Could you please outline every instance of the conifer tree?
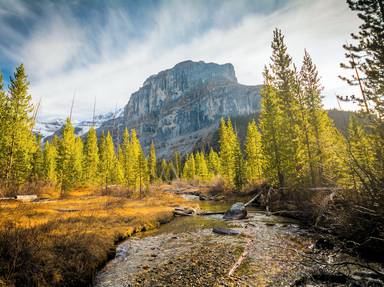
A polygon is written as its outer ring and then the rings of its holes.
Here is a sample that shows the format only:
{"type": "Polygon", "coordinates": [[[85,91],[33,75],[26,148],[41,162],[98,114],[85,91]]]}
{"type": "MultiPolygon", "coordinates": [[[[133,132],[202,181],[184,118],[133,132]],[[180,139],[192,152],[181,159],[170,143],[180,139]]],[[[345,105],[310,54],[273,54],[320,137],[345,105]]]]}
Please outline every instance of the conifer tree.
{"type": "Polygon", "coordinates": [[[188,154],[185,161],[183,169],[183,178],[188,180],[192,180],[195,179],[195,161],[193,153],[189,154],[188,154]]]}
{"type": "Polygon", "coordinates": [[[140,185],[139,173],[140,173],[139,161],[141,154],[141,148],[140,143],[137,137],[136,130],[132,128],[131,133],[130,142],[130,146],[128,150],[128,160],[127,165],[128,181],[128,185],[131,189],[136,191],[139,189],[140,185]]]}
{"type": "Polygon", "coordinates": [[[83,154],[84,145],[82,140],[80,137],[76,137],[75,140],[75,144],[74,163],[74,168],[75,174],[76,180],[75,178],[76,185],[81,185],[83,182],[83,173],[84,153],[83,154]]]}
{"type": "Polygon", "coordinates": [[[76,170],[76,139],[74,133],[74,129],[71,123],[68,117],[64,126],[62,134],[62,138],[59,143],[58,156],[58,176],[60,187],[61,185],[62,196],[65,195],[65,192],[76,184],[77,177],[76,170]]]}
{"type": "Polygon", "coordinates": [[[85,146],[84,155],[84,179],[87,184],[91,186],[96,185],[99,181],[98,175],[99,159],[97,137],[95,129],[92,127],[87,134],[87,138],[85,146]]]}
{"type": "Polygon", "coordinates": [[[197,152],[195,158],[195,173],[197,177],[201,180],[207,180],[211,177],[210,176],[207,163],[203,152],[197,152]]]}
{"type": "Polygon", "coordinates": [[[359,190],[363,189],[368,191],[372,180],[375,178],[375,174],[370,173],[375,170],[375,151],[372,140],[367,134],[363,127],[358,121],[355,117],[351,117],[349,124],[348,131],[348,148],[350,159],[349,163],[351,166],[352,170],[350,173],[352,180],[350,183],[354,183],[352,187],[359,190]]]}
{"type": "Polygon", "coordinates": [[[344,160],[345,154],[345,147],[343,138],[337,130],[322,105],[321,86],[320,81],[316,67],[313,63],[309,53],[305,51],[303,63],[300,73],[300,98],[302,121],[301,119],[302,131],[305,136],[304,140],[306,148],[306,159],[310,177],[309,183],[313,186],[334,185],[342,178],[345,168],[344,160]]]}
{"type": "Polygon", "coordinates": [[[156,181],[157,177],[157,167],[156,154],[155,147],[153,141],[152,141],[150,146],[150,150],[148,162],[149,168],[150,182],[152,183],[156,181]]]}
{"type": "Polygon", "coordinates": [[[258,128],[255,121],[253,119],[248,125],[247,130],[247,134],[245,142],[245,153],[246,157],[245,166],[245,177],[247,181],[252,182],[262,179],[263,157],[261,138],[261,134],[259,133],[258,128]]]}
{"type": "Polygon", "coordinates": [[[128,159],[130,151],[130,141],[129,132],[127,128],[125,128],[123,133],[123,137],[121,147],[122,148],[123,156],[121,160],[124,173],[124,180],[126,185],[128,186],[129,184],[129,175],[132,171],[131,172],[131,167],[127,164],[129,164],[129,159],[128,159]]]}
{"type": "MultiPolygon", "coordinates": [[[[31,101],[31,97],[28,93],[29,83],[23,65],[17,67],[13,77],[10,80],[9,91],[9,95],[6,99],[6,107],[2,114],[3,121],[2,128],[2,149],[1,153],[4,157],[2,159],[3,181],[5,181],[6,188],[15,192],[18,188],[27,178],[30,174],[31,168],[31,161],[35,146],[34,137],[32,133],[33,119],[31,115],[33,108],[31,101]]],[[[3,91],[2,93],[1,101],[4,101],[3,91]]]]}
{"type": "Polygon", "coordinates": [[[108,190],[108,186],[116,181],[116,157],[113,140],[111,135],[108,130],[106,138],[100,138],[100,170],[102,175],[103,181],[104,186],[106,191],[108,190]]]}
{"type": "Polygon", "coordinates": [[[271,75],[270,82],[274,88],[277,95],[277,100],[278,107],[281,111],[282,120],[280,123],[281,127],[279,131],[285,139],[284,147],[285,151],[281,153],[281,163],[285,178],[284,184],[290,186],[294,186],[298,184],[300,180],[301,169],[304,165],[303,160],[303,154],[305,150],[302,144],[301,133],[299,125],[299,107],[296,77],[296,72],[291,58],[287,52],[287,48],[284,42],[284,37],[280,29],[276,29],[273,33],[272,48],[272,52],[270,68],[271,75]]]}
{"type": "Polygon", "coordinates": [[[170,173],[169,166],[165,159],[162,159],[161,162],[161,177],[162,181],[167,182],[171,181],[170,180],[170,173]]]}
{"type": "Polygon", "coordinates": [[[138,163],[138,177],[139,185],[140,199],[141,197],[142,199],[144,190],[148,190],[149,184],[149,175],[148,162],[142,149],[140,145],[139,144],[140,150],[139,148],[138,163]]]}
{"type": "Polygon", "coordinates": [[[47,180],[52,184],[56,184],[57,180],[57,161],[58,153],[55,145],[54,144],[50,144],[49,141],[46,141],[44,149],[44,173],[46,180],[47,180]]]}
{"type": "Polygon", "coordinates": [[[267,179],[274,185],[285,186],[285,176],[282,161],[282,153],[286,151],[281,147],[284,147],[284,142],[283,133],[281,132],[283,119],[276,90],[272,85],[271,78],[269,71],[266,66],[263,73],[264,79],[264,85],[261,91],[261,102],[260,125],[262,133],[262,145],[265,162],[263,172],[267,179]]]}
{"type": "Polygon", "coordinates": [[[44,159],[43,152],[41,146],[42,138],[40,134],[35,137],[36,138],[34,152],[32,158],[32,168],[30,176],[30,180],[33,182],[35,181],[39,181],[44,179],[44,159]]]}
{"type": "Polygon", "coordinates": [[[226,123],[223,118],[222,120],[221,118],[219,134],[220,136],[219,142],[220,140],[220,149],[221,171],[222,175],[226,185],[230,188],[234,187],[234,182],[236,174],[236,166],[237,158],[236,160],[237,137],[233,129],[232,124],[229,118],[226,123]]]}
{"type": "Polygon", "coordinates": [[[220,160],[219,156],[216,151],[213,150],[213,148],[211,148],[208,157],[208,167],[209,171],[212,175],[216,175],[220,174],[220,169],[221,171],[220,164],[220,160]]]}
{"type": "MultiPolygon", "coordinates": [[[[6,145],[7,127],[6,123],[8,111],[7,104],[8,106],[8,99],[4,90],[3,77],[0,71],[0,158],[5,160],[6,156],[6,145]]],[[[5,179],[5,175],[6,165],[4,160],[0,160],[0,183],[5,179]]]]}
{"type": "MultiPolygon", "coordinates": [[[[369,184],[364,184],[364,193],[369,195],[370,199],[381,197],[382,201],[384,196],[382,192],[384,181],[384,78],[383,74],[384,66],[384,5],[382,0],[371,0],[367,1],[359,0],[346,0],[352,11],[358,11],[357,15],[362,21],[357,34],[352,34],[353,43],[344,45],[346,52],[347,64],[342,64],[342,67],[353,70],[353,77],[340,77],[352,85],[358,85],[360,89],[360,96],[354,95],[342,99],[348,101],[358,102],[360,106],[359,112],[359,116],[363,118],[365,122],[365,130],[374,150],[374,162],[370,168],[366,167],[360,169],[358,161],[354,162],[351,167],[356,177],[360,177],[363,173],[365,178],[370,178],[369,184]]],[[[357,158],[352,153],[348,156],[352,159],[357,158]]]]}
{"type": "Polygon", "coordinates": [[[124,154],[120,144],[119,146],[118,144],[117,160],[116,161],[116,172],[117,176],[116,181],[118,184],[125,184],[124,165],[124,154]]]}
{"type": "Polygon", "coordinates": [[[173,165],[175,169],[175,174],[176,178],[180,178],[182,176],[181,157],[180,152],[176,151],[174,152],[173,161],[174,161],[173,165]]]}

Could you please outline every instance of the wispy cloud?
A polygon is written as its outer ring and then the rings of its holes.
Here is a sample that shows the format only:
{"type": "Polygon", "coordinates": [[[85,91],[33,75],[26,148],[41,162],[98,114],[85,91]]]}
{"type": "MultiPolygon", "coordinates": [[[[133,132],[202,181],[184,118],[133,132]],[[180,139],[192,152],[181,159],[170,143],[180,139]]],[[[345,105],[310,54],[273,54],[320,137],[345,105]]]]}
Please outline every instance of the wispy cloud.
{"type": "Polygon", "coordinates": [[[345,86],[337,77],[341,72],[338,65],[343,59],[342,45],[349,37],[349,33],[357,29],[358,21],[343,1],[337,0],[312,1],[308,0],[282,1],[171,1],[159,2],[136,9],[128,1],[128,6],[116,5],[90,8],[86,17],[70,5],[48,5],[32,11],[25,2],[14,0],[0,6],[0,63],[10,62],[11,66],[24,61],[31,80],[31,92],[35,101],[42,97],[41,119],[67,115],[73,94],[76,94],[74,117],[78,119],[91,118],[93,100],[96,96],[98,113],[114,110],[115,105],[122,106],[128,102],[130,94],[139,88],[149,75],[171,67],[180,61],[188,59],[222,63],[230,62],[234,64],[239,82],[247,84],[262,84],[261,68],[269,61],[272,32],[275,27],[281,28],[285,34],[290,54],[300,63],[304,48],[308,49],[318,66],[325,88],[326,106],[335,106],[334,95],[335,91],[346,91],[345,86]],[[13,18],[21,19],[33,27],[20,28],[14,26],[13,18]]]}

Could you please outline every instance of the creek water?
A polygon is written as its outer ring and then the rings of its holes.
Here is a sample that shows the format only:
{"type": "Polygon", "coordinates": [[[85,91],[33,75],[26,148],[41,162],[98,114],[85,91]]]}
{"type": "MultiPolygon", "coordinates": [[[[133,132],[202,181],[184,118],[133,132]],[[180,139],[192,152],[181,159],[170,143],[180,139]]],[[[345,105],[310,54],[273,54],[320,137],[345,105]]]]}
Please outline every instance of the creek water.
{"type": "MultiPolygon", "coordinates": [[[[223,221],[222,215],[177,217],[169,223],[162,225],[159,229],[138,234],[120,244],[117,248],[116,257],[108,263],[98,274],[95,281],[95,286],[101,287],[136,286],[291,286],[301,278],[317,272],[324,272],[324,265],[318,263],[345,259],[346,255],[339,253],[318,251],[314,250],[315,237],[300,227],[296,221],[282,217],[274,216],[266,216],[262,210],[248,207],[248,219],[233,221],[223,221]],[[226,227],[241,231],[241,235],[233,236],[218,235],[212,232],[212,227],[226,227]],[[229,271],[243,254],[245,258],[237,269],[229,276],[229,271]]],[[[232,203],[202,201],[198,203],[201,209],[207,211],[225,211],[232,203]]],[[[316,282],[305,280],[297,286],[350,286],[344,282],[334,283],[320,281],[316,282]]],[[[339,269],[335,271],[352,272],[339,269]]]]}

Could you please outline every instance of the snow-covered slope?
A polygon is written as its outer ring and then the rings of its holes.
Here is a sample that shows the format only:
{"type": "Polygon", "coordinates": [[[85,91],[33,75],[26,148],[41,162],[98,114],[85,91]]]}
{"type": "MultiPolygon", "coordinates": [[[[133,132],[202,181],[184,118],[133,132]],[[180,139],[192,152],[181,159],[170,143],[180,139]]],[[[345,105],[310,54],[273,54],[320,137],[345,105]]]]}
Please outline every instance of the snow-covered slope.
{"type": "MultiPolygon", "coordinates": [[[[125,109],[121,108],[115,112],[108,112],[108,113],[95,116],[95,123],[91,120],[78,121],[74,120],[72,123],[75,129],[75,135],[80,136],[86,134],[93,125],[95,129],[99,128],[105,121],[110,121],[123,115],[125,109]]],[[[33,130],[37,134],[41,134],[43,141],[47,140],[56,133],[60,131],[63,126],[65,122],[65,119],[60,118],[46,121],[37,121],[33,130]]]]}

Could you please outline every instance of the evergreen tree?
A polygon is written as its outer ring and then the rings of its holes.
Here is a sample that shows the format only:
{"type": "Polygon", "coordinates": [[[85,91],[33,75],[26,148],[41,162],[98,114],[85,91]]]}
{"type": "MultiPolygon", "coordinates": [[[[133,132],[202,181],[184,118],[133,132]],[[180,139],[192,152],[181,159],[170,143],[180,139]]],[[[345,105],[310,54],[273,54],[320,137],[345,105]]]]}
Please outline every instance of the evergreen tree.
{"type": "Polygon", "coordinates": [[[116,181],[118,184],[125,184],[124,164],[124,154],[122,149],[120,145],[118,145],[118,149],[116,165],[116,172],[117,176],[116,181]]]}
{"type": "Polygon", "coordinates": [[[207,180],[211,177],[210,176],[207,163],[203,152],[197,152],[195,158],[195,175],[201,180],[207,180]]]}
{"type": "Polygon", "coordinates": [[[258,130],[258,128],[254,120],[248,124],[247,130],[247,134],[245,142],[245,153],[246,157],[245,166],[245,177],[247,181],[252,182],[262,179],[263,157],[262,150],[261,135],[258,130]]]}
{"type": "MultiPolygon", "coordinates": [[[[288,55],[287,50],[281,30],[276,29],[273,33],[272,48],[272,54],[270,68],[270,83],[274,88],[277,95],[277,102],[278,108],[281,112],[282,121],[280,123],[281,127],[279,131],[285,139],[284,146],[285,151],[280,153],[281,157],[281,165],[283,169],[285,185],[292,186],[297,185],[300,181],[301,170],[303,166],[303,154],[305,150],[302,144],[301,133],[299,125],[300,118],[298,96],[297,90],[295,69],[293,65],[292,58],[288,55]]],[[[281,145],[279,148],[282,149],[281,145]]]]}
{"type": "Polygon", "coordinates": [[[18,188],[27,178],[30,174],[32,157],[36,147],[33,135],[31,131],[33,126],[33,119],[31,115],[33,108],[31,101],[31,97],[28,93],[29,83],[23,65],[17,67],[13,77],[10,80],[9,91],[9,95],[5,100],[3,92],[0,92],[1,101],[6,100],[6,108],[2,112],[2,142],[1,146],[2,164],[1,168],[3,172],[2,176],[5,183],[6,188],[15,192],[18,188]]]}
{"type": "MultiPolygon", "coordinates": [[[[384,78],[383,74],[384,68],[384,5],[382,0],[347,0],[349,7],[354,11],[358,12],[358,16],[362,21],[357,34],[352,34],[353,43],[344,45],[346,52],[347,64],[342,64],[342,67],[353,70],[353,76],[349,78],[341,77],[351,85],[359,85],[361,96],[352,95],[351,97],[341,98],[344,100],[358,102],[360,106],[359,115],[365,120],[365,130],[374,150],[374,163],[369,167],[360,168],[358,161],[352,162],[351,167],[357,178],[364,174],[364,178],[370,178],[369,183],[363,184],[365,193],[369,195],[371,199],[379,197],[383,198],[382,190],[384,185],[384,78]]],[[[358,157],[350,153],[351,160],[358,157]]],[[[353,152],[350,148],[348,152],[353,152]]]]}
{"type": "Polygon", "coordinates": [[[375,171],[375,151],[372,140],[362,126],[355,117],[351,117],[349,124],[348,131],[348,148],[350,159],[349,163],[352,168],[350,175],[353,180],[349,182],[354,184],[351,187],[359,190],[362,189],[366,190],[370,190],[370,184],[374,179],[376,175],[371,173],[371,171],[377,172],[379,171],[375,171]]]}
{"type": "Polygon", "coordinates": [[[308,173],[310,177],[309,183],[313,186],[334,185],[342,178],[345,170],[345,165],[344,161],[345,155],[345,147],[343,138],[337,130],[322,105],[321,86],[320,81],[316,67],[313,63],[311,58],[307,51],[305,52],[303,63],[300,73],[300,99],[302,119],[301,123],[303,132],[305,136],[306,158],[308,169],[308,173]]]}
{"type": "Polygon", "coordinates": [[[108,130],[106,138],[100,138],[100,148],[99,146],[100,154],[100,169],[103,180],[106,192],[108,190],[108,186],[116,181],[117,174],[116,173],[116,163],[117,161],[112,136],[108,130]]]}
{"type": "Polygon", "coordinates": [[[57,161],[58,153],[56,148],[54,144],[50,144],[47,140],[44,149],[44,173],[46,180],[47,180],[52,184],[56,184],[57,180],[57,161]]]}
{"type": "Polygon", "coordinates": [[[132,172],[131,169],[132,168],[128,165],[129,163],[129,159],[128,159],[130,151],[130,142],[129,133],[127,128],[125,128],[123,134],[122,144],[121,146],[123,154],[123,156],[121,160],[122,164],[122,166],[124,173],[124,177],[125,183],[128,187],[130,173],[132,172]]]}
{"type": "Polygon", "coordinates": [[[176,151],[175,150],[173,158],[174,164],[173,163],[175,170],[175,174],[176,178],[180,178],[182,175],[181,161],[181,157],[180,152],[176,151]]]}
{"type": "Polygon", "coordinates": [[[157,177],[157,167],[156,154],[155,147],[153,141],[152,141],[150,146],[150,150],[148,162],[149,167],[150,181],[152,183],[156,181],[157,177]]]}
{"type": "Polygon", "coordinates": [[[269,70],[265,67],[263,75],[264,75],[264,85],[261,91],[261,102],[260,125],[262,133],[262,145],[265,162],[263,172],[267,179],[274,185],[285,186],[285,176],[282,161],[282,153],[285,152],[284,147],[284,142],[283,133],[281,132],[283,119],[276,90],[272,85],[269,70]]]}
{"type": "Polygon", "coordinates": [[[149,184],[149,175],[148,162],[142,149],[140,145],[139,144],[140,150],[139,148],[138,163],[138,177],[139,185],[140,199],[141,197],[142,199],[144,190],[148,190],[149,184]]]}
{"type": "MultiPolygon", "coordinates": [[[[8,111],[8,99],[4,90],[3,77],[1,73],[0,71],[0,158],[5,160],[6,156],[6,141],[8,128],[6,123],[7,119],[8,111]]],[[[6,164],[4,160],[0,160],[0,184],[5,178],[6,164]]]]}
{"type": "Polygon", "coordinates": [[[35,137],[36,139],[34,151],[32,158],[32,168],[30,176],[30,180],[33,182],[34,181],[39,181],[44,179],[44,157],[43,152],[41,146],[42,138],[40,134],[35,137]]]}
{"type": "Polygon", "coordinates": [[[188,180],[192,180],[195,179],[195,161],[193,153],[187,155],[186,160],[184,164],[183,171],[183,178],[188,180]]]}
{"type": "Polygon", "coordinates": [[[87,135],[87,138],[85,146],[84,157],[84,179],[87,184],[92,186],[97,184],[99,181],[98,175],[99,159],[97,137],[95,129],[92,127],[89,131],[87,135]]]}
{"type": "Polygon", "coordinates": [[[219,132],[220,138],[219,140],[220,144],[220,150],[221,170],[221,174],[225,182],[226,186],[230,188],[234,187],[234,182],[236,174],[236,168],[237,158],[236,160],[237,137],[232,127],[231,119],[228,119],[226,123],[223,118],[221,119],[219,132]]]}
{"type": "Polygon", "coordinates": [[[58,156],[58,174],[59,182],[61,187],[62,195],[70,188],[76,184],[77,177],[76,170],[76,139],[74,133],[74,129],[68,117],[64,126],[62,134],[62,138],[59,143],[58,156]]]}
{"type": "Polygon", "coordinates": [[[81,185],[83,182],[83,173],[84,153],[83,154],[84,145],[82,140],[80,137],[76,137],[75,142],[74,164],[75,178],[76,178],[75,181],[76,185],[81,185]]]}
{"type": "Polygon", "coordinates": [[[209,171],[212,175],[216,175],[220,174],[220,169],[221,171],[220,164],[220,159],[218,154],[211,148],[208,157],[208,167],[209,171]]]}
{"type": "Polygon", "coordinates": [[[163,160],[162,158],[161,165],[161,177],[162,181],[167,182],[171,181],[170,180],[170,173],[169,166],[164,158],[163,160]]]}

